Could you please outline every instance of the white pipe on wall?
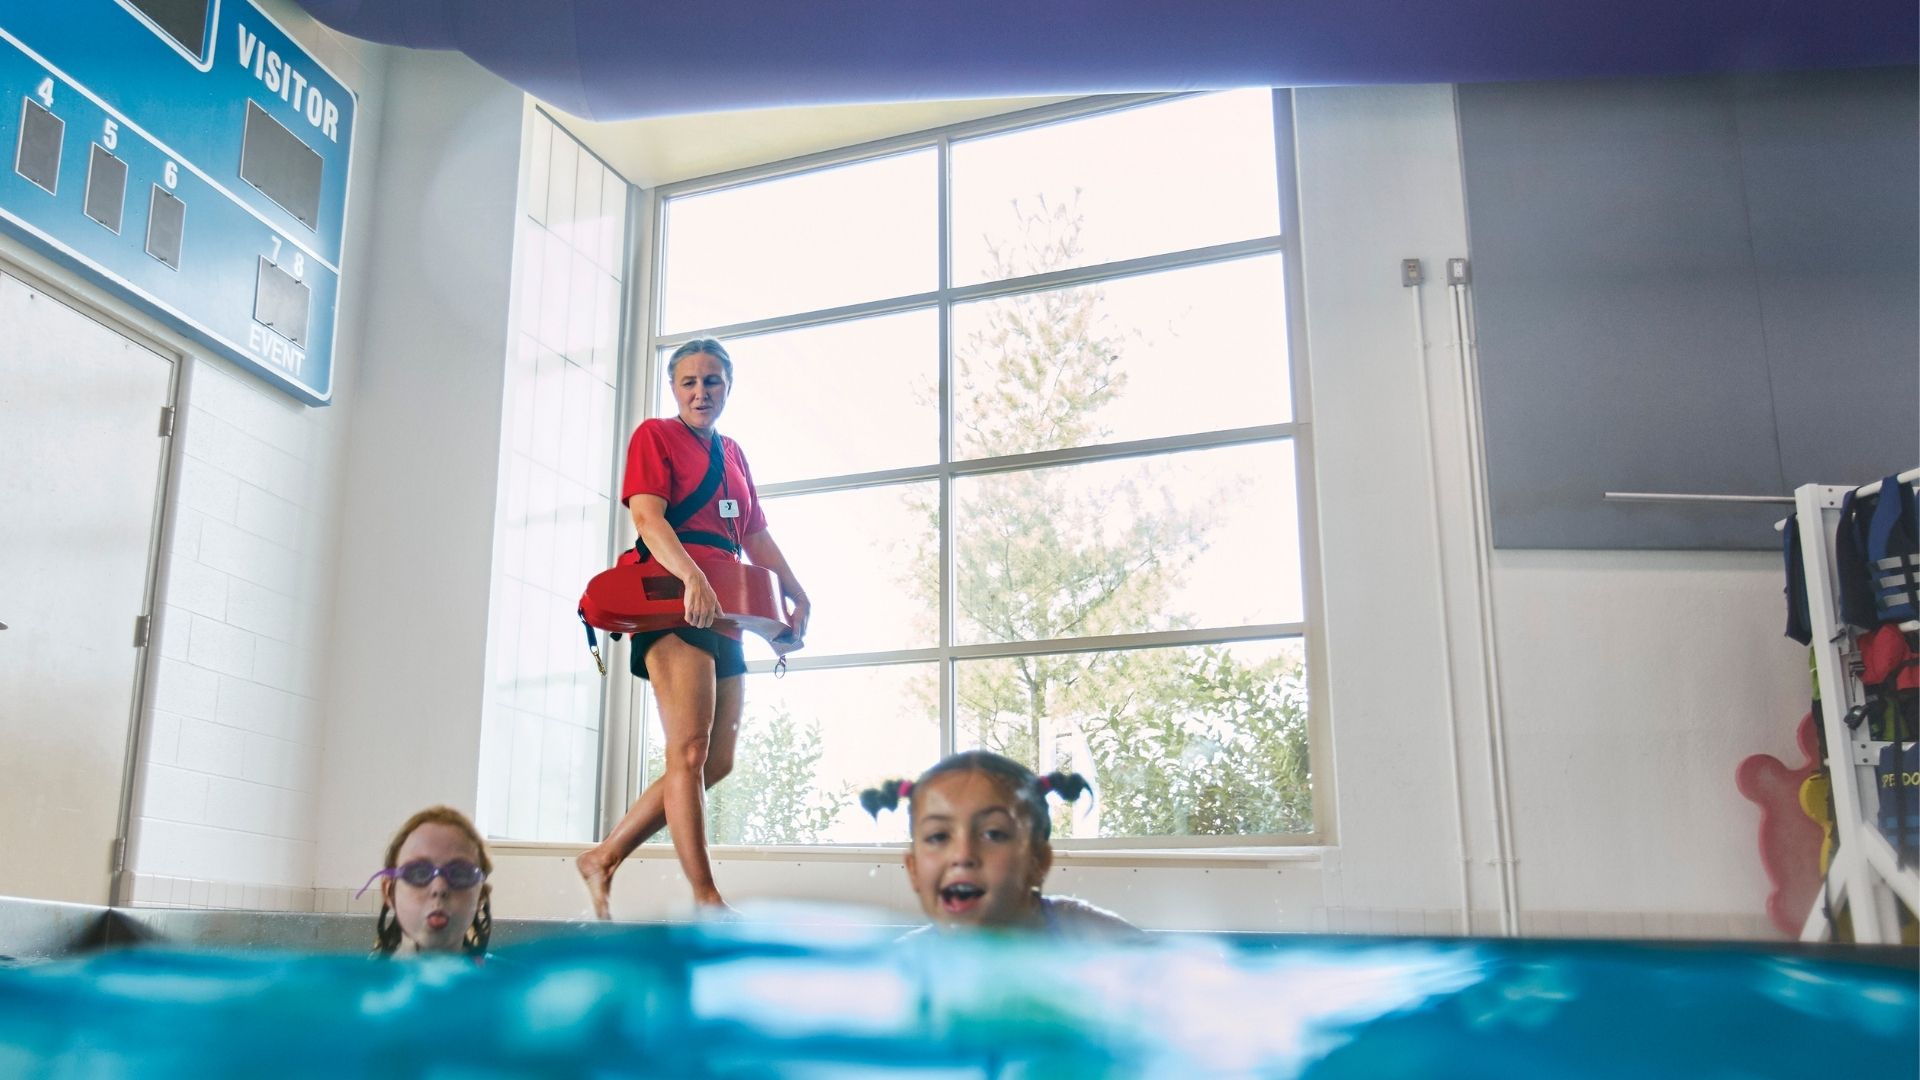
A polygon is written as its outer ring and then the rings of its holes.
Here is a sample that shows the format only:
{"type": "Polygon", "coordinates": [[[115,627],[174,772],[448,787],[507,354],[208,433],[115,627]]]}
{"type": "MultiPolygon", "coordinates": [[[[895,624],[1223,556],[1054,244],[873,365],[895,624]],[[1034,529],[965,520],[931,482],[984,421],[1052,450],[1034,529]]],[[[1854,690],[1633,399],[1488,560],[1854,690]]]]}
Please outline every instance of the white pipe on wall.
{"type": "Polygon", "coordinates": [[[1443,651],[1442,684],[1449,735],[1448,743],[1458,849],[1460,933],[1472,933],[1472,911],[1465,807],[1459,748],[1459,725],[1453,677],[1454,651],[1449,626],[1450,605],[1447,591],[1441,516],[1441,484],[1434,444],[1431,386],[1423,308],[1423,285],[1415,284],[1408,287],[1412,302],[1414,329],[1414,358],[1420,374],[1422,394],[1422,443],[1430,481],[1431,535],[1434,554],[1434,579],[1438,600],[1438,628],[1443,651]]]}
{"type": "Polygon", "coordinates": [[[1486,705],[1488,749],[1488,782],[1494,805],[1497,850],[1495,859],[1501,882],[1501,931],[1506,936],[1516,936],[1519,902],[1511,824],[1512,820],[1498,662],[1498,652],[1491,582],[1489,495],[1485,485],[1484,433],[1481,426],[1480,393],[1469,300],[1465,284],[1449,284],[1453,323],[1453,343],[1459,360],[1472,509],[1477,611],[1482,647],[1481,674],[1486,705]]]}

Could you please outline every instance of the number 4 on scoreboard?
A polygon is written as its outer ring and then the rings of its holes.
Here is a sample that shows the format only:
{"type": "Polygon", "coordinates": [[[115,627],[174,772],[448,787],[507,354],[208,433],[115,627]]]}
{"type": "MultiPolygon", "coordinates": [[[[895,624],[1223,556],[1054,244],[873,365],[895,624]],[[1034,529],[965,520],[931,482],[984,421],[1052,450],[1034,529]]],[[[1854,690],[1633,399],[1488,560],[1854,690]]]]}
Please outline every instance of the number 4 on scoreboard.
{"type": "Polygon", "coordinates": [[[43,79],[36,90],[36,95],[44,106],[50,110],[53,106],[54,79],[50,77],[43,79]]]}

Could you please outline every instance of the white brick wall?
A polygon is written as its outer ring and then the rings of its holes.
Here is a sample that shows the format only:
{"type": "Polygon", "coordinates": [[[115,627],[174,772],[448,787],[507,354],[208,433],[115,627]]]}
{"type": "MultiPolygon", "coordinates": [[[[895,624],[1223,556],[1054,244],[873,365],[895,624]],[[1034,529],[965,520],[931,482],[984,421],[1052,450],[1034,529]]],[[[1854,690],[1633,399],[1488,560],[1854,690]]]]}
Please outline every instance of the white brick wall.
{"type": "Polygon", "coordinates": [[[179,903],[177,885],[219,894],[241,907],[250,896],[299,910],[313,881],[322,715],[319,699],[329,612],[326,588],[330,535],[313,524],[330,520],[342,422],[338,409],[310,409],[220,361],[194,360],[178,421],[174,519],[163,559],[157,643],[136,806],[137,825],[131,858],[135,903],[179,903]]]}

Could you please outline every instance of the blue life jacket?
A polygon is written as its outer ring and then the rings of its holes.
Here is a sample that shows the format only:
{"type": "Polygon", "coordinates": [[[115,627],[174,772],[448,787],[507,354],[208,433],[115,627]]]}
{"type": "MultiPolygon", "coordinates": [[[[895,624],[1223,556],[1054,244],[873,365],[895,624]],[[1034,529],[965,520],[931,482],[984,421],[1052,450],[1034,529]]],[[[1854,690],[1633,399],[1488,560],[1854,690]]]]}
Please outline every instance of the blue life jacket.
{"type": "Polygon", "coordinates": [[[1835,539],[1835,554],[1840,587],[1838,600],[1843,622],[1868,631],[1884,623],[1920,619],[1920,519],[1913,488],[1888,475],[1870,503],[1849,492],[1843,501],[1835,539]]]}
{"type": "Polygon", "coordinates": [[[1896,852],[1900,866],[1913,865],[1920,857],[1920,743],[1895,743],[1882,747],[1876,769],[1879,828],[1896,852]]]}
{"type": "Polygon", "coordinates": [[[1868,528],[1866,548],[1875,584],[1875,604],[1883,622],[1907,621],[1920,617],[1920,522],[1917,517],[1915,490],[1894,476],[1884,478],[1868,528]]]}
{"type": "Polygon", "coordinates": [[[1799,532],[1799,525],[1796,513],[1787,516],[1782,532],[1785,569],[1785,587],[1788,615],[1785,636],[1803,645],[1810,645],[1813,637],[1810,618],[1809,598],[1806,586],[1804,563],[1799,532]]]}

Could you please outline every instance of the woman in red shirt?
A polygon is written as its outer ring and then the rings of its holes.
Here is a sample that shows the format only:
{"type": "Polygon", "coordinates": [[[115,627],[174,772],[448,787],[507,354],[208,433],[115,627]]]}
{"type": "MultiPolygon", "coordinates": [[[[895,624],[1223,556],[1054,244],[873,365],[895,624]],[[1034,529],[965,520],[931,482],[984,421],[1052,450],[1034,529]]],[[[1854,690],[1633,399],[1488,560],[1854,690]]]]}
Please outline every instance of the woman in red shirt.
{"type": "Polygon", "coordinates": [[[743,707],[744,655],[736,632],[713,627],[721,607],[704,573],[687,552],[688,544],[706,545],[738,558],[743,550],[754,564],[774,571],[790,604],[794,637],[804,637],[810,610],[809,600],[768,530],[746,461],[737,443],[713,430],[732,387],[732,363],[723,345],[714,339],[696,339],[676,348],[667,365],[678,416],[644,421],[631,438],[622,495],[648,554],[683,582],[687,627],[634,635],[630,644],[632,673],[652,683],[666,733],[665,773],[641,794],[606,839],[576,859],[597,918],[608,920],[610,883],[618,866],[642,843],[666,825],[697,904],[724,907],[707,856],[704,791],[729,773],[743,707]],[[666,519],[668,507],[696,493],[709,469],[712,439],[722,448],[723,468],[719,490],[676,530],[666,519]]]}

